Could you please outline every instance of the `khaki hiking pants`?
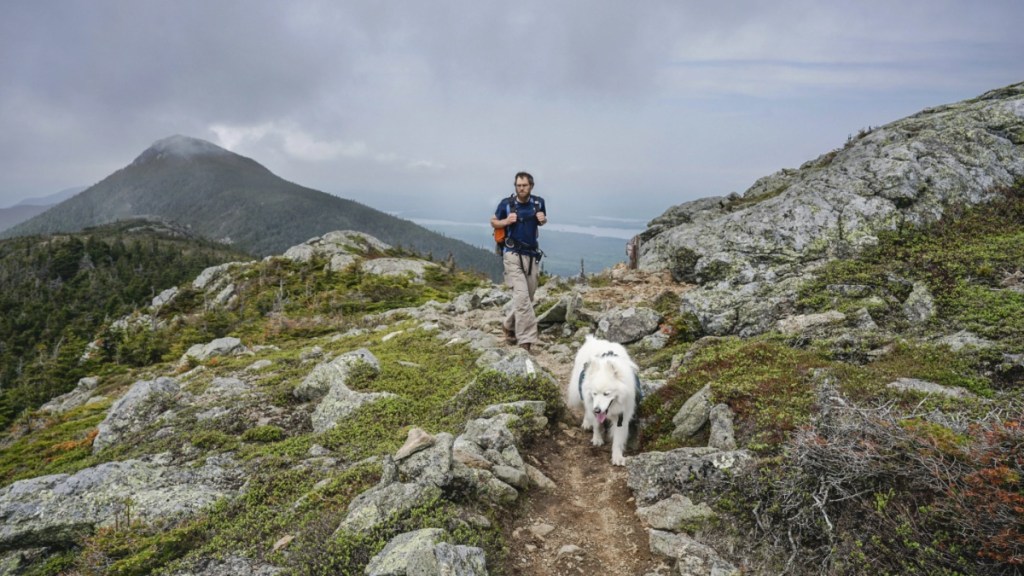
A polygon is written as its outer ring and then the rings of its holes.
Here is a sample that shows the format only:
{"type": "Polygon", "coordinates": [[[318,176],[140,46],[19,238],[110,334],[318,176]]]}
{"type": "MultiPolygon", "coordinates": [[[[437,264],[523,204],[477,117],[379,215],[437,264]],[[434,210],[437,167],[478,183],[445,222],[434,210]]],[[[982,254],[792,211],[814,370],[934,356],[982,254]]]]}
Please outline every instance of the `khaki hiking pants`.
{"type": "Polygon", "coordinates": [[[537,260],[529,256],[506,251],[503,255],[504,274],[505,282],[513,291],[511,312],[503,323],[505,329],[515,332],[516,338],[519,344],[532,344],[538,341],[538,325],[533,306],[533,297],[537,288],[540,264],[537,260]]]}

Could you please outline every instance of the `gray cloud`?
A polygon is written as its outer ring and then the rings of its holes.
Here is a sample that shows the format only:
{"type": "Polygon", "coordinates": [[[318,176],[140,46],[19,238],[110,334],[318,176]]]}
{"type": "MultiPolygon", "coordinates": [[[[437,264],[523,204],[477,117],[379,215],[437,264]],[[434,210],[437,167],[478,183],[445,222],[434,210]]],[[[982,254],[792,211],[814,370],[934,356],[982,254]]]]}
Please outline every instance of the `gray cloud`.
{"type": "Polygon", "coordinates": [[[529,169],[563,214],[647,219],[682,200],[743,190],[759,176],[799,163],[842,144],[850,132],[1024,79],[1024,41],[1018,31],[1024,8],[1017,0],[976,3],[956,0],[866,1],[842,5],[808,1],[707,3],[652,0],[638,5],[609,0],[531,1],[507,4],[453,0],[426,2],[220,0],[216,2],[49,1],[11,0],[0,8],[0,206],[77,185],[90,184],[129,162],[152,142],[175,132],[208,139],[254,158],[289,180],[407,215],[442,219],[469,218],[489,212],[517,169],[529,169]]]}

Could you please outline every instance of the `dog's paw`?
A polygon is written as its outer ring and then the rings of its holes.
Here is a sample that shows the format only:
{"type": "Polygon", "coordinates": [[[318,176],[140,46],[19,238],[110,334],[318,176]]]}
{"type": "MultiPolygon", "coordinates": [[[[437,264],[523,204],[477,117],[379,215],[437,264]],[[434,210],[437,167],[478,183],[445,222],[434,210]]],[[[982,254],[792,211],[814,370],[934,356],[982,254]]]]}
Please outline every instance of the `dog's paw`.
{"type": "Polygon", "coordinates": [[[621,454],[613,454],[612,459],[612,464],[615,466],[625,466],[626,462],[626,458],[621,454]]]}
{"type": "Polygon", "coordinates": [[[593,424],[587,420],[586,419],[581,423],[581,428],[586,431],[588,431],[592,429],[593,428],[593,424]]]}
{"type": "Polygon", "coordinates": [[[598,435],[594,435],[591,441],[593,446],[603,446],[605,442],[604,441],[603,437],[602,437],[598,435]]]}

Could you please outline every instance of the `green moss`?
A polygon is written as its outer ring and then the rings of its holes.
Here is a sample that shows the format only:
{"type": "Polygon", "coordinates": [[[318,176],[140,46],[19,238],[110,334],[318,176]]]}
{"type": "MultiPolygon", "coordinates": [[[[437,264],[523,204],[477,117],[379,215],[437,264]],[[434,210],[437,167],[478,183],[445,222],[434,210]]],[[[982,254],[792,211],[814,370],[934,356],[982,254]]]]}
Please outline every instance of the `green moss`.
{"type": "Polygon", "coordinates": [[[267,425],[265,426],[259,426],[246,430],[242,436],[242,440],[249,442],[259,442],[263,443],[276,442],[282,440],[285,436],[284,430],[277,426],[267,425]]]}

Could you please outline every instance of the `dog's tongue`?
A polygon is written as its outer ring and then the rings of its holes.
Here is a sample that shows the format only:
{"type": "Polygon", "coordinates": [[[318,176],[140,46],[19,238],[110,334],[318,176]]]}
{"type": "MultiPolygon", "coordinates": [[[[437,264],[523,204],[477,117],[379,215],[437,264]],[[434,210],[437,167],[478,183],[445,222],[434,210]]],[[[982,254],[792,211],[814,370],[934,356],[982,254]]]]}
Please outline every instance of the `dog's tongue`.
{"type": "Polygon", "coordinates": [[[597,418],[599,424],[603,424],[607,417],[607,413],[603,412],[600,412],[596,414],[596,418],[597,418]]]}

